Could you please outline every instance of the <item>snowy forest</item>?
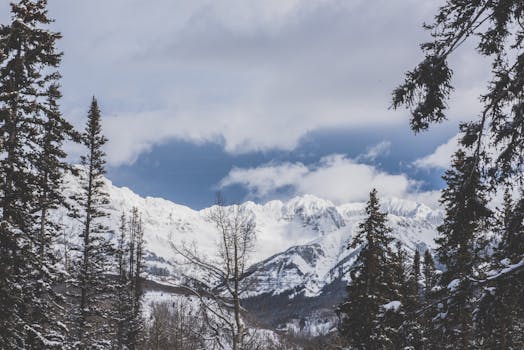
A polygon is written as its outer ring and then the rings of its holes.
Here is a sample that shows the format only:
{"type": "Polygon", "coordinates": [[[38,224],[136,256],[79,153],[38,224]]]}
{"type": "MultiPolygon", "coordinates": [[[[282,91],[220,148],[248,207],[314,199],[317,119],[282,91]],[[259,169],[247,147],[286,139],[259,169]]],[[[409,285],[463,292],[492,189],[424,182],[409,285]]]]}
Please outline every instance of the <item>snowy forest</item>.
{"type": "Polygon", "coordinates": [[[106,138],[102,127],[104,114],[98,104],[105,96],[86,96],[85,128],[78,130],[61,111],[61,53],[57,46],[63,34],[52,30],[47,0],[20,0],[10,4],[10,21],[0,26],[0,349],[226,350],[325,350],[524,349],[524,2],[520,0],[445,0],[426,29],[432,40],[420,44],[423,60],[403,76],[391,95],[391,109],[408,111],[410,118],[409,129],[423,138],[432,133],[435,124],[446,123],[448,106],[454,87],[450,58],[467,43],[473,43],[477,54],[490,61],[490,79],[479,97],[482,108],[476,116],[460,123],[458,147],[444,176],[439,210],[389,201],[373,188],[366,203],[338,207],[308,196],[289,202],[230,204],[218,194],[214,206],[198,212],[114,187],[106,178],[106,138]],[[297,245],[257,262],[256,241],[261,230],[276,230],[293,225],[300,219],[300,227],[323,233],[313,244],[297,245]],[[73,144],[83,151],[78,162],[70,161],[64,145],[73,144]],[[304,267],[314,266],[317,275],[302,273],[304,267]],[[329,249],[338,250],[336,259],[328,261],[329,249]],[[180,237],[190,231],[197,242],[180,237]],[[329,272],[322,278],[317,276],[322,268],[329,272]]]}

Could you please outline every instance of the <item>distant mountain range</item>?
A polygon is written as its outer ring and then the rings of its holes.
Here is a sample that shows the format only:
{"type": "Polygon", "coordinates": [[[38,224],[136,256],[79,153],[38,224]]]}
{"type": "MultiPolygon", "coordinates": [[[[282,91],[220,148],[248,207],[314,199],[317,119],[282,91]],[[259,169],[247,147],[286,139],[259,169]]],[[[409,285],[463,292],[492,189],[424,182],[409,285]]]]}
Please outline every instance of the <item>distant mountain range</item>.
{"type": "MultiPolygon", "coordinates": [[[[285,202],[276,200],[261,204],[246,202],[240,205],[252,214],[257,226],[257,240],[250,267],[244,277],[249,283],[249,289],[245,295],[245,306],[262,324],[273,329],[313,336],[329,332],[336,323],[334,308],[344,298],[349,270],[354,262],[359,248],[348,250],[348,245],[363,218],[365,203],[350,203],[337,206],[328,201],[308,194],[285,202]]],[[[137,207],[143,215],[147,255],[148,278],[161,284],[172,285],[200,283],[214,288],[216,282],[198,270],[180,263],[169,244],[194,243],[204,255],[213,256],[217,252],[216,244],[218,237],[213,225],[207,218],[210,209],[196,210],[159,198],[141,197],[127,188],[116,187],[107,179],[106,186],[110,201],[107,211],[109,216],[104,219],[111,232],[110,239],[116,239],[121,212],[129,212],[132,207],[137,207]]],[[[393,236],[401,241],[411,254],[417,249],[422,250],[432,246],[436,233],[436,228],[442,219],[441,211],[416,202],[394,198],[386,198],[381,201],[382,211],[387,212],[390,225],[393,229],[393,236]]],[[[54,213],[65,225],[66,241],[79,239],[66,233],[78,230],[79,224],[67,216],[64,210],[58,210],[54,213]]],[[[64,194],[74,193],[78,186],[75,177],[68,176],[65,183],[64,194]]]]}

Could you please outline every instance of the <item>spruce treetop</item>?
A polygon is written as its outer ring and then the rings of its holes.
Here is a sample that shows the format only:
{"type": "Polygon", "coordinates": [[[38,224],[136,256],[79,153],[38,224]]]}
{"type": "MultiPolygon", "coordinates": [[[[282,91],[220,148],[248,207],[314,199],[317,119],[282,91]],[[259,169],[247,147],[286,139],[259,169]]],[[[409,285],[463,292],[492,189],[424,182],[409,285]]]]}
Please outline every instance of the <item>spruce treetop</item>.
{"type": "Polygon", "coordinates": [[[365,209],[366,219],[359,224],[359,231],[352,241],[348,248],[354,248],[363,243],[367,242],[368,245],[373,246],[376,244],[381,244],[388,245],[392,240],[389,236],[392,230],[387,225],[387,213],[380,212],[380,204],[378,198],[376,189],[372,189],[365,209]]]}

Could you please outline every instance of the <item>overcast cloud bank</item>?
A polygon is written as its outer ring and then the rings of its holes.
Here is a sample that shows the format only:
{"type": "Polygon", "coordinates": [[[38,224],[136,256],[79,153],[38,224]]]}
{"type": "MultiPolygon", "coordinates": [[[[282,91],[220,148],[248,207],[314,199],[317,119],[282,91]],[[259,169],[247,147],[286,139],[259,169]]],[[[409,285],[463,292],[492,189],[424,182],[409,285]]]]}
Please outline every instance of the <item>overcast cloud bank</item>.
{"type": "MultiPolygon", "coordinates": [[[[85,2],[58,0],[50,2],[50,15],[57,20],[53,25],[65,35],[59,46],[65,53],[62,66],[64,98],[62,104],[65,113],[77,126],[82,126],[91,96],[96,94],[102,107],[105,133],[110,140],[107,147],[109,165],[132,164],[140,155],[172,139],[179,139],[194,143],[213,142],[221,144],[227,152],[237,154],[270,149],[293,150],[309,132],[333,129],[407,124],[407,112],[388,110],[391,90],[401,81],[403,73],[419,61],[421,55],[417,44],[429,38],[421,27],[422,20],[430,20],[437,4],[430,0],[369,1],[315,0],[295,0],[261,1],[227,0],[218,2],[209,0],[158,0],[153,4],[135,0],[94,1],[85,2]]],[[[479,88],[489,70],[466,48],[451,62],[456,74],[454,98],[450,118],[462,119],[477,112],[479,88]]],[[[0,19],[6,20],[8,4],[0,5],[0,19]]]]}

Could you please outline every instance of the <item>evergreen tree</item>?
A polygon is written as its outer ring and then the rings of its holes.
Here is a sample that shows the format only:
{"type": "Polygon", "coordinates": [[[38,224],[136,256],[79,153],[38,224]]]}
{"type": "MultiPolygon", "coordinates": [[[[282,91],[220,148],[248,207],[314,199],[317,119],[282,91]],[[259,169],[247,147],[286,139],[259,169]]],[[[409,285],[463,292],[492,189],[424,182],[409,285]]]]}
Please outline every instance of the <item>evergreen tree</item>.
{"type": "Polygon", "coordinates": [[[417,313],[419,308],[419,301],[418,280],[420,273],[420,255],[415,253],[413,266],[409,266],[407,253],[402,246],[401,241],[396,240],[396,248],[393,254],[388,268],[391,275],[390,280],[392,292],[390,299],[394,301],[389,303],[389,308],[383,310],[381,323],[387,338],[390,343],[386,345],[388,349],[422,349],[423,344],[422,329],[417,313]]]}
{"type": "Polygon", "coordinates": [[[408,294],[410,310],[413,319],[417,319],[417,313],[421,306],[422,297],[421,280],[421,261],[420,252],[418,248],[417,248],[414,253],[412,265],[409,277],[409,296],[408,294]]]}
{"type": "Polygon", "coordinates": [[[120,234],[116,251],[118,267],[118,282],[116,283],[114,299],[115,303],[114,313],[112,317],[115,323],[115,344],[117,349],[137,349],[142,339],[141,338],[144,327],[141,307],[142,287],[142,282],[140,277],[143,267],[143,223],[137,208],[136,207],[131,210],[129,222],[127,221],[124,212],[121,217],[120,234]],[[128,265],[133,266],[130,270],[128,265]]]}
{"type": "Polygon", "coordinates": [[[126,344],[128,344],[128,337],[127,326],[132,314],[131,300],[129,296],[130,282],[127,266],[127,257],[129,252],[128,241],[128,225],[125,213],[123,212],[120,219],[119,233],[120,233],[115,251],[115,255],[117,259],[117,266],[118,270],[117,283],[115,283],[114,298],[114,308],[113,321],[115,324],[115,347],[118,349],[125,349],[126,344]]]}
{"type": "Polygon", "coordinates": [[[420,277],[420,252],[416,249],[414,255],[413,262],[406,281],[406,286],[404,289],[404,294],[402,297],[404,312],[405,313],[404,320],[401,330],[401,335],[403,342],[403,348],[418,350],[423,349],[424,342],[423,335],[423,327],[420,315],[420,277]]]}
{"type": "Polygon", "coordinates": [[[411,335],[411,324],[408,324],[407,311],[412,307],[410,298],[411,294],[411,288],[407,263],[407,253],[403,248],[401,243],[398,239],[395,243],[395,250],[392,254],[387,269],[390,291],[389,298],[391,301],[388,308],[382,308],[381,320],[380,323],[387,340],[386,348],[391,349],[399,349],[404,347],[411,335]]]}
{"type": "Polygon", "coordinates": [[[424,344],[423,349],[429,349],[427,350],[438,348],[439,344],[439,340],[433,326],[433,317],[438,311],[437,305],[435,305],[435,293],[434,288],[437,283],[437,278],[435,264],[431,253],[429,249],[426,249],[424,253],[423,268],[424,282],[423,303],[421,308],[418,313],[422,328],[423,342],[424,344]]]}
{"type": "Polygon", "coordinates": [[[443,190],[441,201],[445,208],[445,215],[443,224],[438,227],[439,235],[435,241],[438,245],[436,250],[439,261],[446,266],[440,281],[441,293],[440,297],[445,300],[438,316],[440,320],[437,325],[441,338],[441,346],[445,349],[470,349],[474,344],[472,314],[474,308],[475,296],[474,287],[471,282],[480,277],[478,268],[486,257],[486,241],[484,237],[487,222],[491,214],[490,210],[486,208],[485,189],[475,159],[467,156],[461,149],[454,155],[453,168],[447,171],[444,177],[448,186],[443,190]]]}
{"type": "Polygon", "coordinates": [[[372,190],[365,210],[366,218],[359,226],[359,230],[348,248],[360,247],[359,255],[350,273],[351,281],[347,289],[348,296],[337,311],[341,319],[340,333],[354,349],[383,349],[389,342],[384,333],[379,318],[379,314],[382,307],[391,301],[391,275],[387,269],[391,259],[391,251],[390,244],[392,240],[390,234],[391,230],[387,225],[387,214],[380,212],[379,203],[376,190],[372,190]]]}
{"type": "Polygon", "coordinates": [[[135,206],[131,211],[130,230],[131,234],[130,241],[130,251],[134,251],[134,255],[130,254],[132,266],[134,267],[130,272],[130,280],[131,286],[130,290],[131,310],[131,318],[128,327],[129,341],[127,345],[130,350],[136,349],[141,339],[140,337],[144,328],[141,307],[141,299],[143,292],[141,275],[143,268],[143,248],[144,242],[143,237],[144,233],[143,228],[143,222],[138,210],[135,206]]]}
{"type": "Polygon", "coordinates": [[[105,174],[105,154],[102,149],[107,140],[101,133],[100,112],[96,99],[93,98],[88,114],[87,126],[82,136],[82,142],[87,149],[87,154],[81,157],[81,167],[78,172],[81,190],[71,197],[74,201],[72,216],[82,221],[81,244],[77,249],[79,250],[78,259],[74,267],[75,286],[79,293],[73,296],[75,304],[72,323],[72,341],[77,348],[82,349],[108,346],[111,337],[110,333],[107,304],[108,294],[111,290],[111,280],[107,277],[108,265],[113,253],[112,248],[106,236],[108,230],[100,220],[106,216],[105,208],[108,203],[107,194],[104,189],[103,175],[105,174]]]}
{"type": "Polygon", "coordinates": [[[434,261],[431,253],[429,249],[426,249],[424,253],[423,269],[424,281],[424,300],[427,304],[432,298],[432,291],[435,286],[436,282],[436,270],[434,261]]]}
{"type": "Polygon", "coordinates": [[[47,91],[47,102],[44,106],[45,121],[41,128],[43,134],[37,139],[40,149],[31,156],[35,156],[35,172],[38,189],[37,197],[37,210],[34,214],[37,224],[33,233],[38,262],[37,269],[37,278],[32,287],[36,297],[35,304],[32,305],[33,328],[36,332],[29,338],[29,345],[36,349],[41,349],[44,343],[48,346],[52,341],[56,344],[63,343],[65,330],[60,321],[64,316],[63,307],[64,301],[62,295],[56,292],[56,285],[64,280],[64,275],[58,271],[58,257],[55,250],[52,246],[62,234],[63,228],[61,222],[51,220],[49,213],[60,206],[66,205],[66,199],[62,193],[62,182],[64,172],[69,170],[69,166],[65,161],[66,153],[62,150],[62,145],[67,136],[74,136],[72,126],[64,120],[59,110],[57,102],[61,95],[57,84],[51,84],[47,91]]]}
{"type": "Polygon", "coordinates": [[[420,251],[416,248],[414,255],[412,268],[410,278],[410,283],[412,284],[411,288],[417,297],[417,304],[420,298],[420,290],[421,272],[421,268],[420,251]]]}
{"type": "MultiPolygon", "coordinates": [[[[524,285],[523,278],[512,278],[504,275],[503,271],[513,264],[519,263],[523,258],[522,241],[524,237],[524,204],[522,198],[518,203],[514,204],[509,189],[506,189],[504,196],[504,205],[502,210],[499,214],[498,222],[496,226],[499,230],[500,241],[492,257],[491,267],[500,277],[488,281],[484,288],[477,312],[476,318],[478,325],[477,336],[483,349],[516,349],[524,347],[524,302],[524,285]]],[[[522,271],[520,277],[524,277],[522,271]]]]}
{"type": "Polygon", "coordinates": [[[62,142],[71,128],[59,112],[57,102],[60,97],[57,82],[61,75],[56,71],[61,59],[61,53],[56,50],[55,43],[62,36],[45,28],[53,21],[47,16],[46,1],[22,0],[11,5],[11,23],[0,27],[0,176],[2,180],[0,184],[0,310],[0,348],[13,349],[61,348],[63,330],[55,320],[61,309],[57,305],[60,296],[53,291],[53,286],[59,277],[56,270],[51,244],[57,235],[57,223],[51,222],[47,212],[63,201],[59,189],[64,168],[62,142]]]}
{"type": "Polygon", "coordinates": [[[515,203],[513,203],[509,188],[505,191],[504,200],[504,207],[502,215],[497,226],[499,232],[500,242],[495,251],[494,258],[498,264],[506,265],[502,262],[506,259],[506,264],[515,264],[521,261],[524,257],[524,187],[520,192],[520,199],[515,203]]]}
{"type": "MultiPolygon", "coordinates": [[[[522,184],[524,173],[524,29],[522,22],[524,15],[524,3],[520,0],[494,1],[458,1],[448,0],[440,7],[433,23],[424,27],[432,32],[433,41],[420,45],[424,53],[424,60],[414,69],[407,73],[405,81],[393,93],[393,107],[397,108],[403,105],[409,108],[412,114],[411,127],[415,132],[428,129],[431,123],[438,123],[446,119],[447,100],[453,88],[451,80],[453,73],[448,64],[449,57],[465,42],[477,39],[476,51],[491,60],[491,79],[488,84],[487,92],[480,97],[483,106],[478,119],[461,124],[462,137],[460,143],[471,155],[465,158],[469,169],[464,169],[463,179],[471,179],[464,182],[463,196],[471,198],[470,205],[452,214],[453,200],[446,200],[448,221],[445,225],[449,228],[453,226],[450,218],[456,218],[457,228],[465,221],[461,216],[485,215],[475,210],[485,206],[483,197],[476,205],[472,199],[487,190],[498,191],[503,185],[522,184]],[[490,188],[479,186],[477,193],[473,195],[472,190],[478,181],[479,174],[486,174],[490,188]]],[[[523,275],[522,269],[508,269],[496,266],[501,262],[522,261],[522,240],[514,240],[514,231],[505,229],[505,223],[499,222],[493,230],[507,232],[502,235],[501,243],[495,250],[493,266],[499,270],[500,276],[478,284],[488,284],[478,315],[489,313],[486,309],[492,299],[502,297],[501,290],[491,284],[503,281],[514,291],[518,291],[523,275]]],[[[441,244],[461,250],[461,255],[452,250],[446,255],[444,246],[439,253],[439,258],[449,256],[452,268],[443,275],[443,282],[453,278],[461,282],[456,293],[466,300],[470,294],[462,291],[471,289],[471,274],[476,254],[471,254],[471,246],[458,248],[462,242],[450,240],[441,244]]],[[[462,347],[471,332],[468,311],[460,317],[463,328],[459,328],[456,335],[462,347]]],[[[478,235],[483,228],[465,227],[463,238],[472,236],[471,230],[478,230],[473,235],[478,235]]],[[[485,320],[479,319],[483,335],[490,333],[485,328],[493,328],[494,324],[487,325],[485,320]]],[[[459,198],[459,187],[452,183],[448,189],[448,196],[454,191],[459,198]]],[[[498,334],[494,337],[505,343],[505,335],[498,334]]],[[[495,347],[509,346],[493,343],[495,347]]],[[[514,222],[520,225],[518,217],[514,222]]],[[[458,315],[451,313],[452,318],[458,315]]],[[[459,304],[465,305],[465,300],[459,304]]]]}

